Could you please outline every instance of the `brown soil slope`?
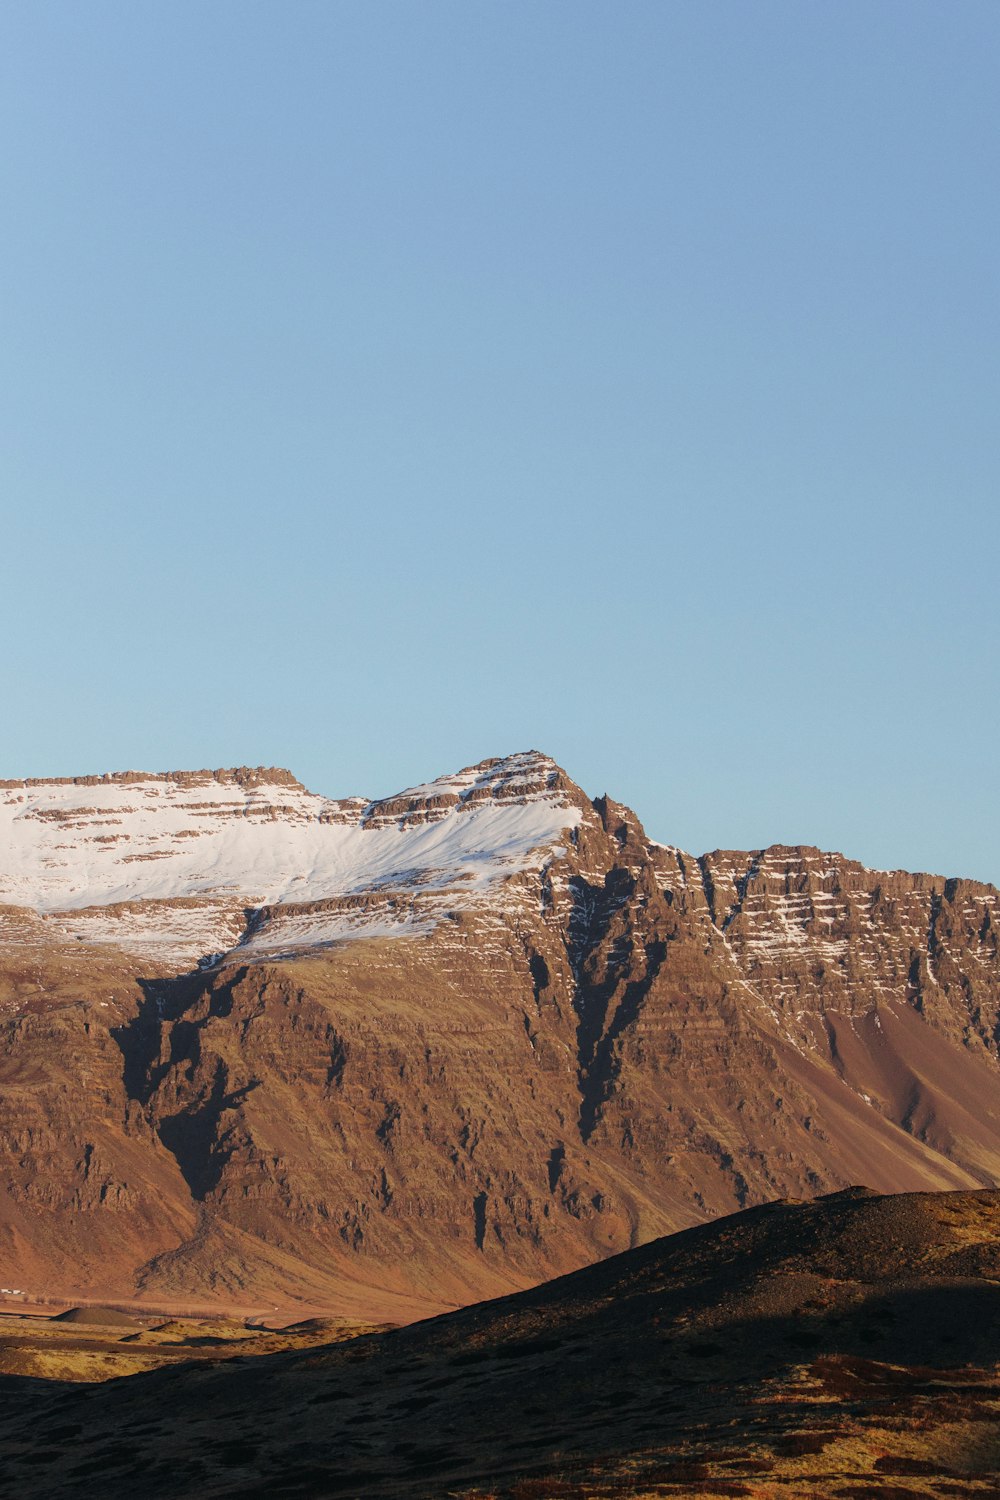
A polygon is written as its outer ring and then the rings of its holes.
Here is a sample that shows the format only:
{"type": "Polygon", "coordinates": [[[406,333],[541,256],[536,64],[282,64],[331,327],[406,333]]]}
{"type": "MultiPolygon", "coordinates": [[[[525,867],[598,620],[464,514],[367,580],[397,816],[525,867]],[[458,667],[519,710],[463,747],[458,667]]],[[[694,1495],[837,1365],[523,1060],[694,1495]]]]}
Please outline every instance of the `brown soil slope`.
{"type": "Polygon", "coordinates": [[[668,1495],[829,1496],[905,1500],[934,1496],[996,1495],[1000,1473],[1000,1192],[881,1196],[856,1188],[812,1203],[774,1203],[660,1240],[535,1290],[334,1348],[176,1368],[88,1389],[8,1380],[0,1437],[5,1491],[23,1497],[247,1497],[501,1497],[505,1500],[668,1495]]]}
{"type": "MultiPolygon", "coordinates": [[[[204,826],[170,834],[169,848],[129,854],[125,806],[95,835],[91,807],[51,823],[67,860],[84,837],[130,872],[162,872],[236,825],[253,822],[259,846],[359,820],[358,844],[393,829],[433,833],[486,811],[499,846],[537,808],[576,820],[510,873],[474,890],[475,862],[442,892],[433,869],[405,869],[348,896],[246,908],[224,893],[195,902],[197,923],[223,921],[245,938],[198,965],[155,958],[165,922],[187,933],[194,898],[135,900],[70,914],[0,911],[0,1280],[34,1298],[95,1299],[400,1321],[526,1286],[678,1228],[779,1196],[809,1196],[863,1179],[881,1191],[972,1188],[1000,1182],[1000,895],[991,886],[866,868],[807,847],[693,857],[649,841],[634,814],[604,797],[592,802],[546,757],[525,754],[377,804],[328,803],[315,815],[297,783],[276,773],[205,773],[192,794],[204,826]],[[233,798],[245,781],[263,804],[214,806],[213,787],[233,798]]],[[[170,778],[145,788],[152,809],[170,778]]],[[[107,794],[139,796],[130,781],[107,794]]]]}

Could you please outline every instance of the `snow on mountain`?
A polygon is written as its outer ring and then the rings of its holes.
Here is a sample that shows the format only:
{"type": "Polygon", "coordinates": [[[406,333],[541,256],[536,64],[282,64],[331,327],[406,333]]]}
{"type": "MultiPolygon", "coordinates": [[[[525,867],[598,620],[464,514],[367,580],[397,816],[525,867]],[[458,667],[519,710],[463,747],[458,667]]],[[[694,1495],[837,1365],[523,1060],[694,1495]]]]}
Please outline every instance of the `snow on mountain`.
{"type": "Polygon", "coordinates": [[[415,935],[432,927],[446,908],[472,904],[498,881],[531,865],[542,851],[551,851],[582,815],[555,763],[532,751],[481,764],[372,803],[358,797],[336,801],[311,794],[286,771],[269,770],[153,774],[127,773],[60,781],[0,783],[0,903],[37,912],[58,933],[173,958],[227,949],[239,940],[256,950],[278,950],[363,936],[415,935]]]}

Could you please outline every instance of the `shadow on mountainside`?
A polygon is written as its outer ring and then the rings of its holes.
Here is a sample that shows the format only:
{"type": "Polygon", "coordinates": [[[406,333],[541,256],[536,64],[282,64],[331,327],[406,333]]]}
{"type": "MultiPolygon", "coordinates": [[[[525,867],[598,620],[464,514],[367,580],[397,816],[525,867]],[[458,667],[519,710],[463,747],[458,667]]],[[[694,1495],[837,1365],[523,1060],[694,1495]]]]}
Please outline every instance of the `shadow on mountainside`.
{"type": "Polygon", "coordinates": [[[257,1085],[255,1079],[235,1089],[229,1088],[227,1067],[221,1058],[202,1058],[201,1038],[204,1027],[215,1018],[228,1016],[232,1007],[232,992],[247,972],[241,967],[227,974],[224,980],[196,971],[170,979],[138,979],[144,996],[133,1019],[110,1032],[122,1055],[122,1076],[128,1098],[140,1105],[163,1145],[175,1158],[194,1200],[202,1201],[218,1183],[233,1148],[224,1143],[220,1126],[224,1112],[235,1109],[257,1085]],[[183,1065],[191,1078],[204,1066],[205,1078],[191,1105],[171,1115],[160,1115],[150,1108],[161,1082],[173,1069],[183,1065]]]}

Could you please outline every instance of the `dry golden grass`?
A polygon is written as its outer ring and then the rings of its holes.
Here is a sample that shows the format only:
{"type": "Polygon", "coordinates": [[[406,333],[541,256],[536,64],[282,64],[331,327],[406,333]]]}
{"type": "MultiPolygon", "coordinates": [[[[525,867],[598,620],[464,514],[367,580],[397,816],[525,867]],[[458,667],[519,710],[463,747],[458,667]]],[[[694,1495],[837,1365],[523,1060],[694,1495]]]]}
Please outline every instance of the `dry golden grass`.
{"type": "Polygon", "coordinates": [[[120,1325],[101,1324],[99,1310],[88,1313],[88,1321],[71,1322],[47,1316],[0,1316],[0,1373],[68,1382],[102,1382],[189,1360],[211,1361],[238,1355],[272,1354],[337,1343],[378,1330],[385,1326],[331,1319],[312,1319],[284,1330],[258,1327],[236,1319],[151,1319],[141,1324],[134,1318],[120,1325]]]}

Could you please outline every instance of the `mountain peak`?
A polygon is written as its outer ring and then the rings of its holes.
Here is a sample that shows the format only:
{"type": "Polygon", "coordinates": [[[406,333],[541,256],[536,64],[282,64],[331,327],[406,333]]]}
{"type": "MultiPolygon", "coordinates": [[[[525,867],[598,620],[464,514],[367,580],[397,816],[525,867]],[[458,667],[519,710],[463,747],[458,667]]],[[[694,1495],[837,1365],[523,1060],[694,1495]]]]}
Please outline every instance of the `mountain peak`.
{"type": "Polygon", "coordinates": [[[461,770],[412,787],[372,803],[365,813],[365,826],[383,826],[394,821],[405,827],[415,822],[438,820],[453,810],[469,810],[490,802],[527,804],[541,801],[578,805],[583,794],[551,758],[532,750],[483,760],[461,770]]]}

